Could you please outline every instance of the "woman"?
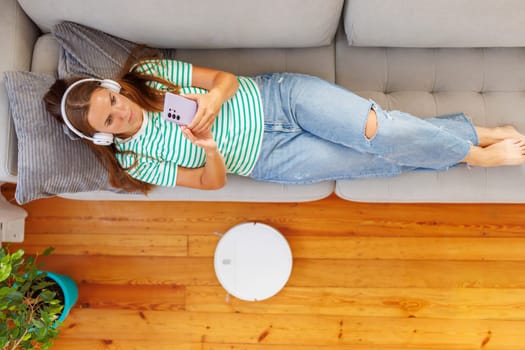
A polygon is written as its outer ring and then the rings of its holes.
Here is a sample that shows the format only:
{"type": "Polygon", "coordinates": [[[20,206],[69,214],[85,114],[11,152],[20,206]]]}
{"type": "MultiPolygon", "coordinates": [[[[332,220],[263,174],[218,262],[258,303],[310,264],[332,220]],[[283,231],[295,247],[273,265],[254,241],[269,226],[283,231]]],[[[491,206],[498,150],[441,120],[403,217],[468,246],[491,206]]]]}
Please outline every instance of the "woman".
{"type": "Polygon", "coordinates": [[[510,126],[491,128],[477,127],[462,113],[427,119],[421,119],[399,111],[386,112],[373,102],[362,98],[338,86],[314,77],[285,73],[268,74],[252,78],[235,76],[229,73],[156,57],[139,60],[133,54],[124,67],[122,77],[116,82],[73,79],[69,81],[57,80],[44,98],[49,111],[79,136],[85,138],[109,171],[111,185],[131,191],[140,190],[146,193],[153,185],[180,186],[202,189],[218,189],[225,185],[227,172],[267,181],[301,184],[330,180],[399,175],[403,172],[419,169],[442,170],[461,163],[484,167],[525,164],[525,137],[510,126]],[[198,108],[194,120],[188,126],[179,126],[163,120],[161,116],[165,91],[178,93],[197,102],[198,108]],[[110,139],[105,146],[93,144],[93,136],[110,139]]]}

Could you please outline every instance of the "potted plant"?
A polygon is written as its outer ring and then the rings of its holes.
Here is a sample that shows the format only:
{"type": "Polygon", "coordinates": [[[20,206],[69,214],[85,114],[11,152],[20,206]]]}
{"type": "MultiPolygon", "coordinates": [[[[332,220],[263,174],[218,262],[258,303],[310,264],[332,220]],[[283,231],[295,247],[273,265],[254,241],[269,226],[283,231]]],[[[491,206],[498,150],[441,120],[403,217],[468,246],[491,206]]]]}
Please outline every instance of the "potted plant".
{"type": "MultiPolygon", "coordinates": [[[[74,281],[67,276],[39,270],[40,266],[36,264],[38,256],[25,256],[21,249],[13,253],[1,246],[0,251],[0,346],[1,350],[36,349],[43,350],[49,348],[59,332],[58,327],[65,318],[78,298],[78,290],[74,281]]],[[[52,252],[53,248],[49,248],[40,255],[48,255],[52,252]]]]}

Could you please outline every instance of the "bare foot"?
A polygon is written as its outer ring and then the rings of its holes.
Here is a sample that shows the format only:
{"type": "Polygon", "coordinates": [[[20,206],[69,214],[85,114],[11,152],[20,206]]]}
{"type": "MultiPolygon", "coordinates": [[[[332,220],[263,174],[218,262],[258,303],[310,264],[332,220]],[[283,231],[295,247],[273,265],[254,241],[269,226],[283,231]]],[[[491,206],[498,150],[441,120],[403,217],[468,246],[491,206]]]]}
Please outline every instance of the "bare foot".
{"type": "Polygon", "coordinates": [[[525,164],[525,139],[507,139],[502,141],[501,141],[484,148],[478,147],[473,147],[471,151],[463,161],[471,165],[478,166],[488,167],[525,164]]]}
{"type": "Polygon", "coordinates": [[[475,128],[477,132],[479,141],[479,147],[486,147],[507,139],[514,139],[525,140],[525,136],[516,130],[516,128],[510,125],[501,126],[492,128],[479,127],[477,125],[475,128]]]}

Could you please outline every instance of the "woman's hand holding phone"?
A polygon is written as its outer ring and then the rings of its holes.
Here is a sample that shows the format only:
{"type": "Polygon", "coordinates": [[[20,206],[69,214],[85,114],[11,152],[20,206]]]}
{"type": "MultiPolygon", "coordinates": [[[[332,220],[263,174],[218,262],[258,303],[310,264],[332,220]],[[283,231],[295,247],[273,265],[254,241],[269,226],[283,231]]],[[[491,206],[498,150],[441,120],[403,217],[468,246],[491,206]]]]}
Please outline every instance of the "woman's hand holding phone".
{"type": "Polygon", "coordinates": [[[199,134],[210,130],[215,120],[221,109],[222,105],[222,98],[216,94],[212,91],[205,94],[191,94],[185,95],[185,97],[194,100],[197,104],[197,111],[192,121],[187,127],[195,134],[199,134]]]}

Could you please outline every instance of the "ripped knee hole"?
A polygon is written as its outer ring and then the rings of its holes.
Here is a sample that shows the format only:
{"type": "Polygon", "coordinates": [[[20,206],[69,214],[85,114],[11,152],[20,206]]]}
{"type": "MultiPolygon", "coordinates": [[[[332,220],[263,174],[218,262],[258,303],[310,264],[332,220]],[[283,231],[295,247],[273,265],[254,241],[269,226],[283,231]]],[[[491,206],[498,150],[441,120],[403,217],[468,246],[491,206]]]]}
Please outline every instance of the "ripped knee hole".
{"type": "Polygon", "coordinates": [[[365,135],[367,139],[372,139],[375,135],[377,131],[377,117],[376,112],[372,109],[371,109],[368,115],[368,117],[365,128],[365,135]]]}

